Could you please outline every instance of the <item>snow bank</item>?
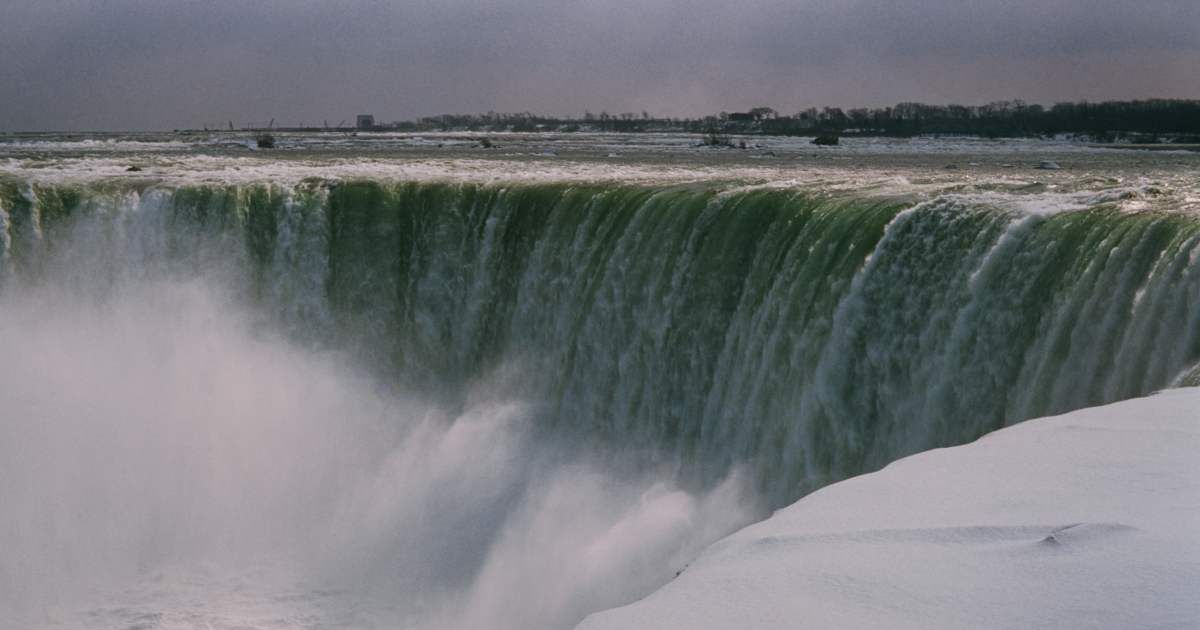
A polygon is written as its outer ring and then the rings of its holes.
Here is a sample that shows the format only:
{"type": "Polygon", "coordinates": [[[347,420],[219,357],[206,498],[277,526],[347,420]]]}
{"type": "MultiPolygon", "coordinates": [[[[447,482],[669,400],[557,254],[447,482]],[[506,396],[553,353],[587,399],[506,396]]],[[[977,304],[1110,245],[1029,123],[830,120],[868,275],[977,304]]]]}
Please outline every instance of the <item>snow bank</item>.
{"type": "Polygon", "coordinates": [[[648,628],[820,628],[914,628],[1200,628],[1200,388],[1191,388],[1028,422],[992,433],[972,444],[922,453],[893,463],[881,471],[832,485],[713,545],[679,577],[639,603],[592,615],[578,627],[586,630],[648,628]]]}

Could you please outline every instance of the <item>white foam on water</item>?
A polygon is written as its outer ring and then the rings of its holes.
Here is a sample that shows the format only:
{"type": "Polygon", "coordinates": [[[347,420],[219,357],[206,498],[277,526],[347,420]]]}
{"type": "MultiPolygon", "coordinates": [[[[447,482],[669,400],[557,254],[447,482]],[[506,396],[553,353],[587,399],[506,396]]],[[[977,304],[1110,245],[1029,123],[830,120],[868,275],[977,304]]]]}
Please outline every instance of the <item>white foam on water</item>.
{"type": "Polygon", "coordinates": [[[1194,156],[1154,155],[1149,159],[1135,152],[1106,150],[1061,140],[944,138],[848,138],[838,147],[813,147],[807,138],[747,137],[755,152],[694,146],[697,137],[690,134],[521,133],[441,132],[419,133],[280,133],[275,151],[254,151],[250,134],[136,134],[113,137],[41,136],[0,141],[0,176],[40,185],[231,185],[264,184],[292,186],[304,180],[450,181],[475,183],[552,182],[798,187],[838,193],[929,197],[946,193],[989,194],[1002,204],[1034,212],[1070,210],[1101,200],[1131,211],[1159,209],[1198,212],[1195,171],[1185,167],[1194,156]],[[1033,167],[1048,156],[1065,165],[1061,171],[1036,171],[1033,167]],[[1131,169],[1138,177],[1112,177],[1112,167],[1131,169]],[[493,149],[479,149],[484,138],[495,144],[493,149]],[[610,157],[616,152],[627,158],[615,163],[610,157]],[[1135,160],[1155,159],[1146,167],[1135,160]]]}

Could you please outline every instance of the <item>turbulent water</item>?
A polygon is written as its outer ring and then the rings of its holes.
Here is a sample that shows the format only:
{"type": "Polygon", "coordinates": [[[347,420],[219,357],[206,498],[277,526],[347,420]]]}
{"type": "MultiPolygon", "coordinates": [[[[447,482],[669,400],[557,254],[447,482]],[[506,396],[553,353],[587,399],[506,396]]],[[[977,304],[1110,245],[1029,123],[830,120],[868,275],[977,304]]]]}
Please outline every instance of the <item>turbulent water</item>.
{"type": "Polygon", "coordinates": [[[33,183],[13,178],[0,185],[0,342],[8,369],[0,391],[5,526],[0,527],[0,591],[35,621],[57,625],[97,582],[156,571],[177,599],[165,606],[145,584],[88,610],[95,627],[163,627],[196,625],[388,626],[567,627],[587,612],[633,599],[667,580],[707,542],[818,487],[921,450],[963,442],[1022,419],[1113,401],[1200,378],[1200,217],[1151,208],[1134,213],[1106,201],[1040,214],[964,193],[917,197],[791,187],[663,184],[320,180],[283,184],[33,183]],[[288,585],[264,606],[256,595],[206,608],[191,600],[242,591],[204,563],[241,566],[261,554],[255,568],[299,565],[307,586],[288,585]],[[227,620],[211,610],[241,611],[227,620]]]}

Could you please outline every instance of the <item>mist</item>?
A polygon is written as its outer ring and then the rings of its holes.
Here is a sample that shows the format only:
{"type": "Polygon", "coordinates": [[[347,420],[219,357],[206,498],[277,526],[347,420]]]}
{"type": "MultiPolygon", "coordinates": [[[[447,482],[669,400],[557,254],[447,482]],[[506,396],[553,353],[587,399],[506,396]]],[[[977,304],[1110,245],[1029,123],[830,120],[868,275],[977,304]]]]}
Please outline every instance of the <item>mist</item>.
{"type": "Polygon", "coordinates": [[[567,628],[589,612],[633,600],[672,578],[707,544],[757,516],[737,475],[707,493],[693,494],[676,487],[664,476],[612,470],[603,456],[570,459],[531,432],[531,402],[506,395],[506,383],[521,379],[517,365],[472,385],[461,406],[445,410],[416,392],[398,392],[333,351],[312,351],[277,335],[227,287],[203,275],[122,280],[110,291],[83,294],[50,275],[34,286],[12,287],[0,295],[0,343],[7,368],[0,395],[0,615],[33,627],[95,622],[214,625],[286,620],[318,625],[529,628],[567,628]]]}

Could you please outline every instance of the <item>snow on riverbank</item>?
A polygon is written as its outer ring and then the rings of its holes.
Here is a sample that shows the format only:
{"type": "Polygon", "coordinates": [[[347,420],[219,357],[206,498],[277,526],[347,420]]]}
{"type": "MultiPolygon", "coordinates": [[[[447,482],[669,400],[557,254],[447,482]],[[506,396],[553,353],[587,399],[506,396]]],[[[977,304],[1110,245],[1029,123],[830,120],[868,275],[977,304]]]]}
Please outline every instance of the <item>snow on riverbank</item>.
{"type": "Polygon", "coordinates": [[[589,616],[579,627],[583,630],[741,628],[897,629],[964,628],[1200,628],[1200,388],[1189,388],[1028,422],[993,433],[970,445],[927,452],[895,462],[881,471],[832,485],[713,545],[676,579],[639,603],[589,616]]]}

